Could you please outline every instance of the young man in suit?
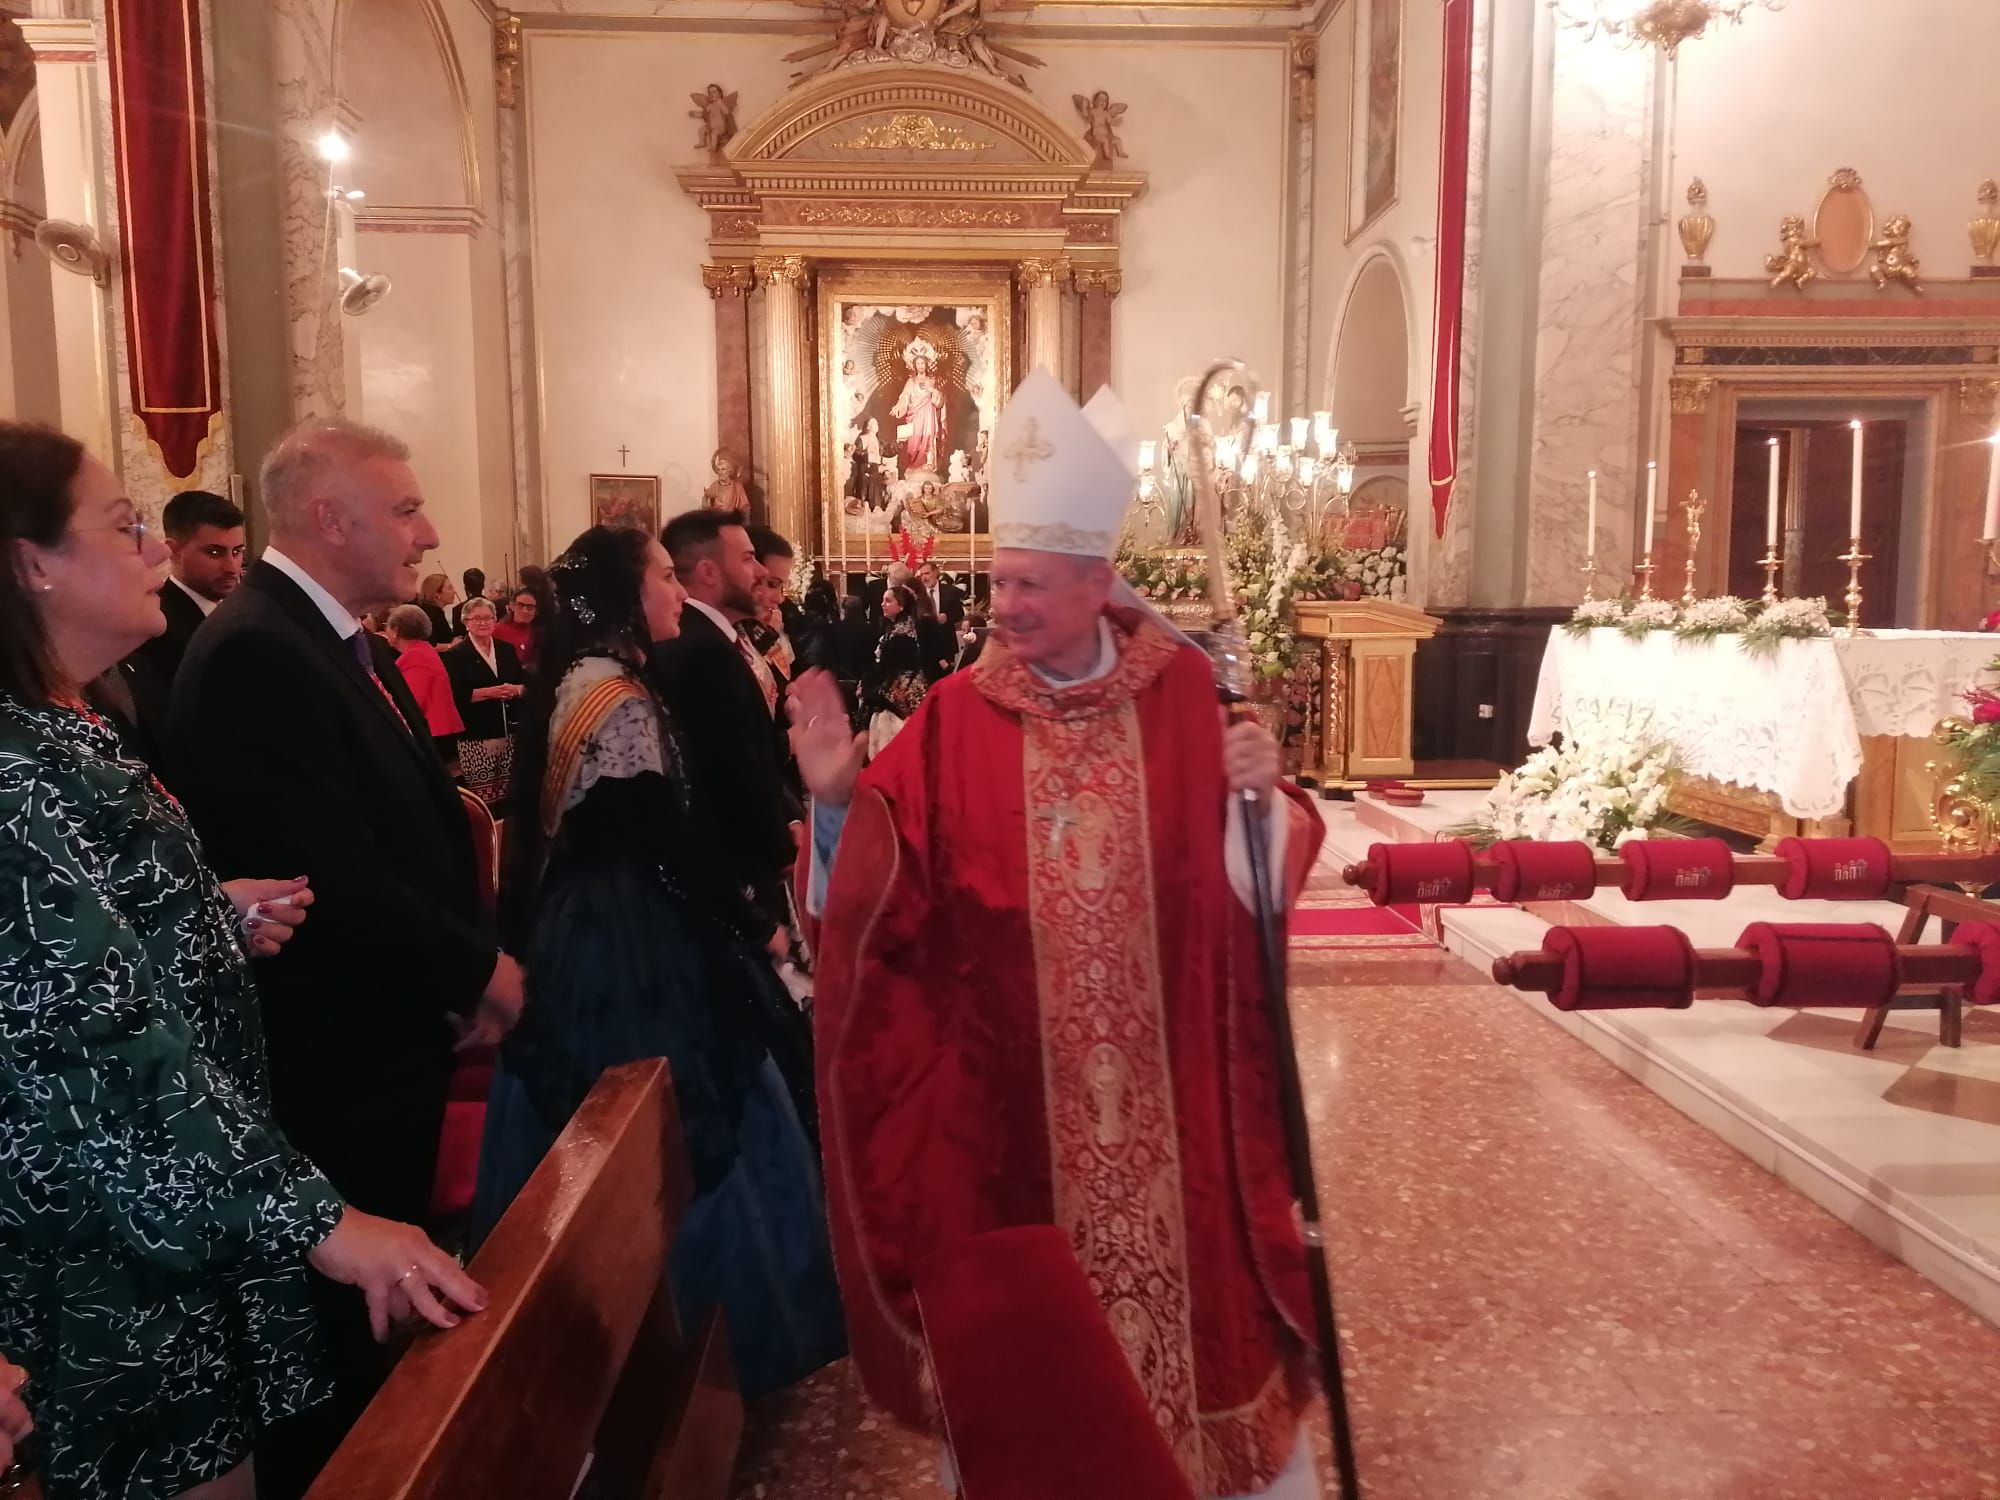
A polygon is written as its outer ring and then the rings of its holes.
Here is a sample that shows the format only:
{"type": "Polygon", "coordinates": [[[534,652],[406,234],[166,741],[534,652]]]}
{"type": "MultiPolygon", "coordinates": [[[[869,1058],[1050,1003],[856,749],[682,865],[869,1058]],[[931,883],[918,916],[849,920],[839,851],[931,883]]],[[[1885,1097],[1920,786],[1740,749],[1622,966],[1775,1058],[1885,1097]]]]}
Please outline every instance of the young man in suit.
{"type": "MultiPolygon", "coordinates": [[[[263,463],[259,486],[272,538],[262,558],[191,643],[175,685],[169,728],[181,791],[213,865],[224,875],[279,867],[311,877],[314,917],[280,962],[258,966],[275,1116],[288,1136],[357,1208],[418,1224],[428,1213],[454,1040],[497,1042],[517,1019],[524,999],[520,967],[500,951],[480,908],[468,820],[389,648],[361,627],[359,615],[411,596],[423,554],[439,545],[404,445],[389,435],[342,421],[310,421],[284,436],[263,463]]],[[[258,1451],[260,1495],[299,1494],[379,1385],[389,1363],[371,1337],[361,1298],[327,1281],[315,1285],[337,1388],[334,1401],[274,1429],[258,1451]]],[[[415,1280],[396,1296],[428,1297],[415,1280]]]]}
{"type": "Polygon", "coordinates": [[[243,513],[227,497],[198,489],[175,495],[163,508],[162,523],[171,562],[169,579],[159,595],[167,629],[143,645],[124,662],[122,675],[132,696],[132,728],[137,737],[136,749],[158,769],[163,769],[168,713],[173,682],[196,629],[241,583],[245,569],[246,537],[243,513]]]}

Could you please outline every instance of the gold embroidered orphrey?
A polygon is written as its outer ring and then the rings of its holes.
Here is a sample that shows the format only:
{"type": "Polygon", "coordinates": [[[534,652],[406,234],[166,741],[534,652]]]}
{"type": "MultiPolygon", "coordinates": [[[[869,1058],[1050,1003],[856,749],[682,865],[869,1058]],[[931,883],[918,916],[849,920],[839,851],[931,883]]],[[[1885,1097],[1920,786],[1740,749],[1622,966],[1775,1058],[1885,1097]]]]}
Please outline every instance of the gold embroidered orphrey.
{"type": "Polygon", "coordinates": [[[1130,700],[1108,711],[1071,718],[1022,717],[1026,806],[1044,810],[1031,825],[1066,812],[1051,840],[1032,827],[1028,839],[1029,904],[1039,998],[1055,1221],[1065,1229],[1163,1433],[1198,1493],[1209,1493],[1198,1409],[1179,1141],[1158,949],[1142,747],[1136,704],[1130,700]]]}
{"type": "Polygon", "coordinates": [[[1001,456],[1014,466],[1014,476],[1017,483],[1026,483],[1027,469],[1054,456],[1056,449],[1040,437],[1037,419],[1030,417],[1024,430],[1001,456]]]}

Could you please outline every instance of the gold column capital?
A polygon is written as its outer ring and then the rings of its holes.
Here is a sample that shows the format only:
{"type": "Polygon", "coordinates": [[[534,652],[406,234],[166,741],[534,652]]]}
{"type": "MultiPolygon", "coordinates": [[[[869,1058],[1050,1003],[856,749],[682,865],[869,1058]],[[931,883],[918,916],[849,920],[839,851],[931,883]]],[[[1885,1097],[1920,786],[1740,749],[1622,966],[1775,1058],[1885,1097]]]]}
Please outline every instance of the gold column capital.
{"type": "Polygon", "coordinates": [[[1025,258],[1017,263],[1017,273],[1022,286],[1031,289],[1041,287],[1057,287],[1070,276],[1070,264],[1066,256],[1057,256],[1025,258]]]}
{"type": "Polygon", "coordinates": [[[810,278],[810,266],[803,256],[776,256],[772,257],[758,257],[754,262],[754,273],[757,283],[764,286],[779,285],[803,288],[810,278]]]}
{"type": "Polygon", "coordinates": [[[494,60],[498,108],[514,109],[519,103],[519,87],[523,53],[523,24],[521,18],[511,10],[499,9],[494,16],[494,60]]]}
{"type": "Polygon", "coordinates": [[[1670,404],[1673,413],[1683,415],[1696,414],[1705,410],[1715,385],[1715,378],[1707,376],[1674,376],[1670,382],[1670,404]]]}
{"type": "Polygon", "coordinates": [[[1968,417],[1977,418],[1990,416],[2000,409],[2000,379],[1978,377],[1962,379],[1960,383],[1961,408],[1968,417]]]}
{"type": "Polygon", "coordinates": [[[731,262],[720,264],[705,264],[702,268],[703,285],[713,299],[718,299],[725,295],[739,297],[749,294],[755,283],[755,273],[751,264],[746,262],[731,262]]]}
{"type": "Polygon", "coordinates": [[[1086,265],[1076,267],[1073,272],[1073,280],[1076,291],[1081,295],[1096,294],[1115,299],[1122,291],[1122,269],[1117,266],[1086,265]]]}
{"type": "Polygon", "coordinates": [[[1301,29],[1288,34],[1288,55],[1293,94],[1293,112],[1295,123],[1311,124],[1316,116],[1316,80],[1319,57],[1319,36],[1315,30],[1301,29]]]}

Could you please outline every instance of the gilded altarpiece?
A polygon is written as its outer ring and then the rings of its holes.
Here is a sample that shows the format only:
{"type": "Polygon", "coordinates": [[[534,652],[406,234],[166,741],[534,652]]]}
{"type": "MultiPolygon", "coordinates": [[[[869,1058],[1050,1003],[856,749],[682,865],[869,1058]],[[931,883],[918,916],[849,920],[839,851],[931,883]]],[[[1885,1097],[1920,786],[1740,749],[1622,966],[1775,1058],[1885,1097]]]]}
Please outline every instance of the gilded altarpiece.
{"type": "Polygon", "coordinates": [[[944,524],[912,528],[940,533],[940,556],[961,567],[949,538],[974,536],[984,518],[950,500],[955,454],[964,473],[977,469],[978,440],[1019,375],[1034,364],[1077,374],[1086,389],[1109,378],[1110,312],[1119,285],[1123,211],[1145,188],[1144,174],[1094,167],[1092,151],[1026,93],[1001,81],[936,67],[868,66],[841,69],[802,84],[734,139],[720,161],[678,170],[680,185],[709,214],[709,261],[702,274],[718,309],[718,439],[760,479],[771,524],[826,557],[881,523],[887,503],[842,526],[856,481],[855,444],[870,434],[944,524]],[[1075,297],[1081,317],[1065,320],[1065,300],[1075,297]],[[1066,320],[1078,344],[1064,347],[1066,320]]]}

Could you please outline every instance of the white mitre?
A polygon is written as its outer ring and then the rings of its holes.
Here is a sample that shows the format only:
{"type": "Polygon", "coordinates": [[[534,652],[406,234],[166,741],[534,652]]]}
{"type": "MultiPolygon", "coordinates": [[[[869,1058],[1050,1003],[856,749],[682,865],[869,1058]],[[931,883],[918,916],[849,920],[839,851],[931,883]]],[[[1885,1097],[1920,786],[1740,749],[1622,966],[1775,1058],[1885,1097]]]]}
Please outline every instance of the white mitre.
{"type": "Polygon", "coordinates": [[[1109,388],[1102,389],[1081,409],[1053,375],[1038,368],[1023,381],[998,418],[987,467],[993,545],[1107,559],[1115,555],[1125,515],[1135,491],[1137,442],[1131,438],[1123,407],[1109,388]]]}

